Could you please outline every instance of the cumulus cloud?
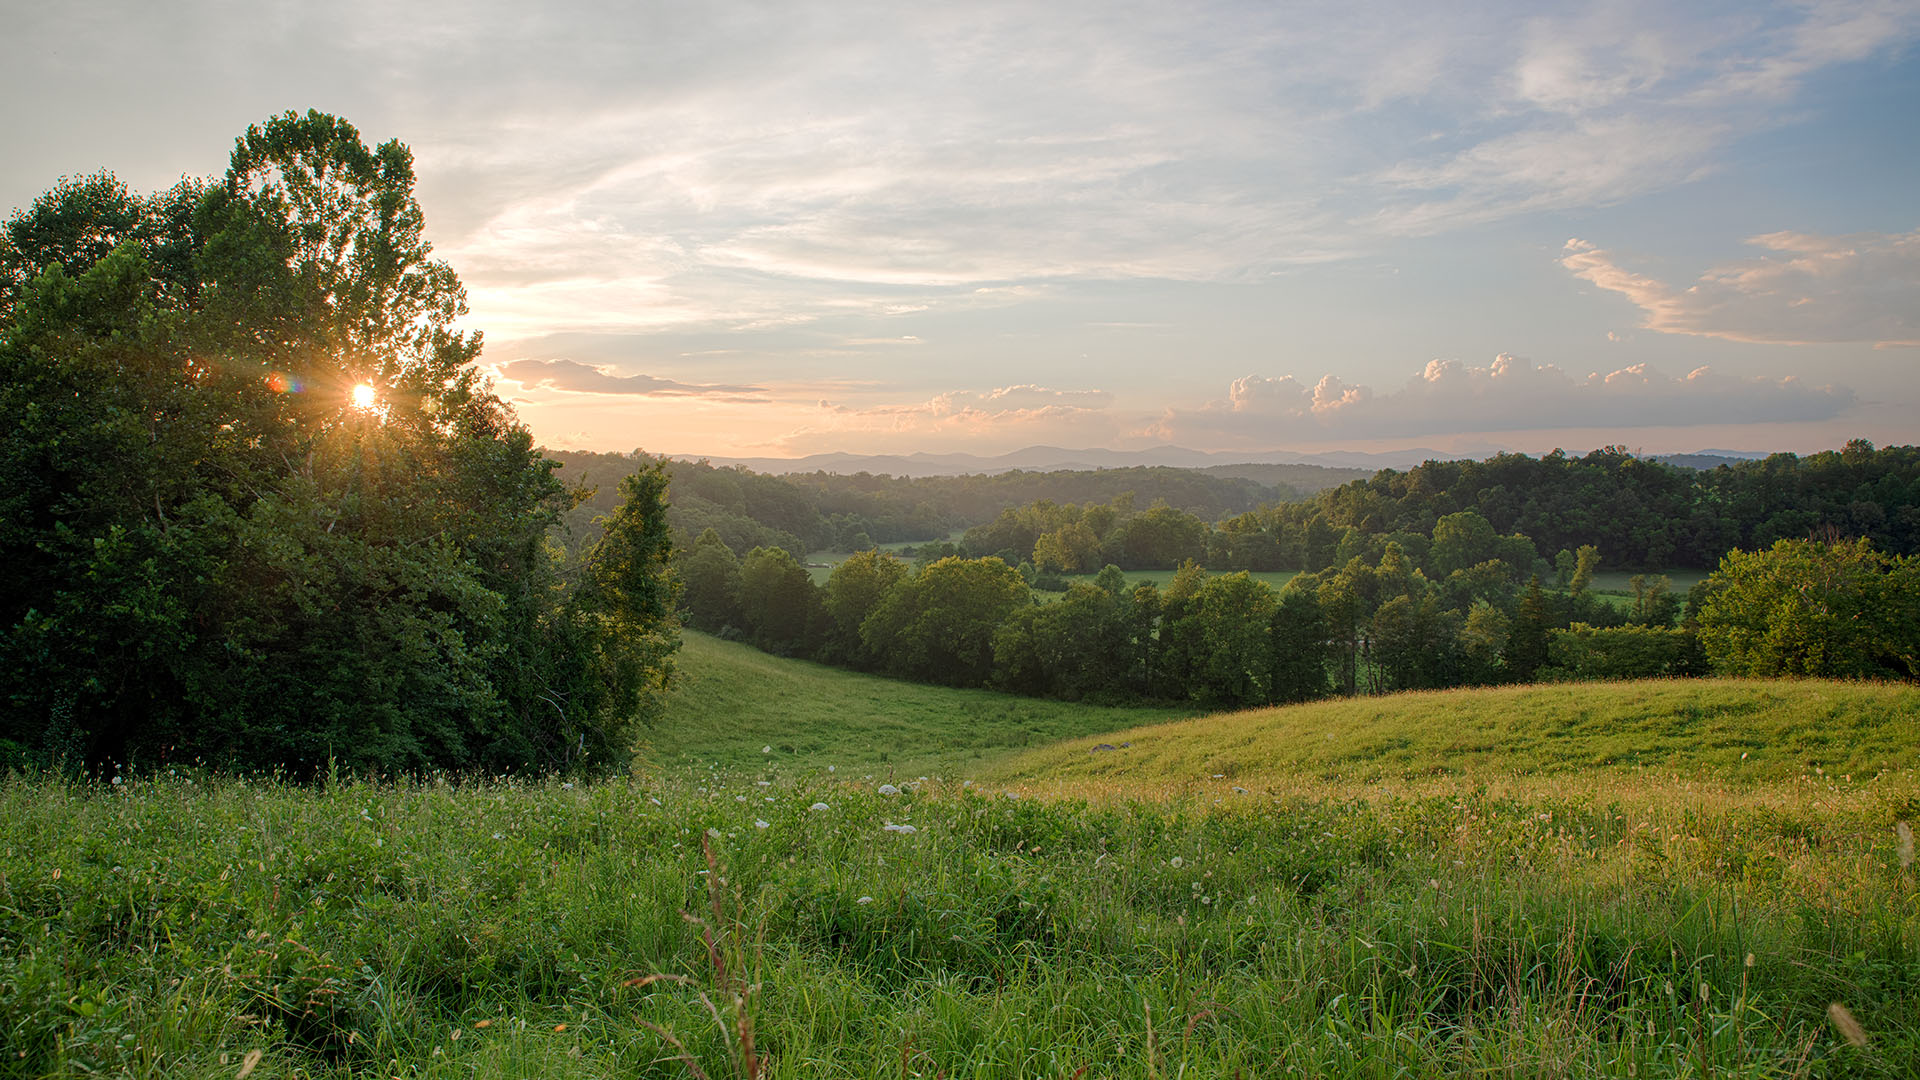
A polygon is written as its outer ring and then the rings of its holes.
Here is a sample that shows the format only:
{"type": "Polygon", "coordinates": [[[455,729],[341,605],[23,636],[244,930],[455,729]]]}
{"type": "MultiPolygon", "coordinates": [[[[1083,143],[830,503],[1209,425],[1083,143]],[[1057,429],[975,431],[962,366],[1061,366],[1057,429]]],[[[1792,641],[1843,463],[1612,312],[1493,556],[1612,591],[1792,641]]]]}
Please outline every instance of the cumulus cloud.
{"type": "Polygon", "coordinates": [[[1768,253],[1715,266],[1684,290],[1622,266],[1612,253],[1581,239],[1568,240],[1560,263],[1591,284],[1625,296],[1643,311],[1643,328],[1656,331],[1764,343],[1793,344],[1864,342],[1885,346],[1920,346],[1920,230],[1902,234],[1867,233],[1833,236],[1783,231],[1752,237],[1748,242],[1768,253]]]}
{"type": "Polygon", "coordinates": [[[1854,395],[1846,388],[1810,386],[1796,379],[1740,378],[1700,367],[1681,377],[1667,377],[1643,363],[1579,378],[1557,367],[1503,354],[1484,366],[1437,359],[1399,388],[1380,393],[1329,374],[1311,384],[1293,377],[1243,377],[1230,384],[1226,398],[1192,410],[1168,409],[1149,433],[1176,443],[1226,442],[1247,447],[1273,447],[1296,441],[1397,438],[1553,428],[1627,428],[1833,419],[1853,405],[1854,395]]]}
{"type": "Polygon", "coordinates": [[[518,383],[524,388],[580,394],[611,395],[633,395],[651,397],[717,397],[732,400],[761,400],[741,396],[765,393],[765,388],[751,385],[689,384],[643,374],[619,375],[613,367],[590,365],[567,359],[513,359],[493,366],[496,376],[518,383]]]}

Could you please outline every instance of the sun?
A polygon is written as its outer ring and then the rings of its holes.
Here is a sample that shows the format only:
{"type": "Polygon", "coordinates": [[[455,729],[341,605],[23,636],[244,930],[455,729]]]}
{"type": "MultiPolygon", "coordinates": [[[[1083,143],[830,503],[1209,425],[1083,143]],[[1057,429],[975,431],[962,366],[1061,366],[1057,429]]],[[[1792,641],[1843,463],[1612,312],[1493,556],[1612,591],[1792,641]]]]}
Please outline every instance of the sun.
{"type": "Polygon", "coordinates": [[[377,391],[372,385],[365,383],[358,383],[352,389],[350,395],[350,401],[353,407],[364,410],[371,410],[375,408],[378,402],[377,391]]]}

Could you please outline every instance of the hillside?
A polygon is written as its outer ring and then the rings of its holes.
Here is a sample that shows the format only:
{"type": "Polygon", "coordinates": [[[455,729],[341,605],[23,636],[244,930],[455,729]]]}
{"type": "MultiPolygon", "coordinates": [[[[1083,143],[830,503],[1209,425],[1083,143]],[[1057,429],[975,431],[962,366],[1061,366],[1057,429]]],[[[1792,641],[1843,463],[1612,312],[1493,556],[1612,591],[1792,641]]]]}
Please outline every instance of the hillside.
{"type": "Polygon", "coordinates": [[[746,645],[688,631],[677,659],[678,682],[643,756],[658,765],[788,766],[909,775],[952,773],[971,776],[1010,752],[1120,728],[1193,716],[1195,711],[1141,707],[1112,708],[912,683],[768,655],[746,645]]]}
{"type": "Polygon", "coordinates": [[[1022,754],[1001,763],[992,778],[1011,782],[1082,781],[1147,786],[1218,776],[1243,783],[1303,779],[1361,781],[1449,775],[1479,777],[1574,773],[1629,773],[1636,770],[1741,783],[1785,780],[1820,770],[1839,778],[1910,769],[1920,761],[1920,687],[1807,680],[1655,680],[1604,684],[1564,684],[1412,693],[1222,714],[1101,734],[1022,754]],[[1098,742],[1133,744],[1118,752],[1089,753],[1098,742]]]}
{"type": "Polygon", "coordinates": [[[655,764],[767,765],[955,775],[1011,783],[1086,781],[1147,787],[1219,776],[1239,781],[1315,779],[1361,781],[1427,776],[1475,777],[1658,770],[1664,774],[1758,783],[1796,777],[1816,770],[1862,778],[1920,764],[1920,687],[1823,681],[1674,680],[1484,688],[1349,699],[1289,707],[1196,716],[1197,709],[1113,708],[911,683],[768,655],[744,645],[689,631],[679,658],[679,684],[646,752],[655,764]],[[1102,743],[1132,745],[1116,752],[1088,752],[1102,743]]]}

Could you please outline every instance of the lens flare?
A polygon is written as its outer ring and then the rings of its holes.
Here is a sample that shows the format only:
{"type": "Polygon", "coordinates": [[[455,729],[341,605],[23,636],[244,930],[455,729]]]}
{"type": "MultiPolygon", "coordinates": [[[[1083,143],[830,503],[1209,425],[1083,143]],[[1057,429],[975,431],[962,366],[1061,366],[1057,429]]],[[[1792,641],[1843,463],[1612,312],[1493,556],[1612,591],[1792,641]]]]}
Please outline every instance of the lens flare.
{"type": "Polygon", "coordinates": [[[375,408],[378,402],[377,391],[371,384],[361,383],[353,387],[351,393],[351,403],[356,409],[371,410],[375,408]]]}

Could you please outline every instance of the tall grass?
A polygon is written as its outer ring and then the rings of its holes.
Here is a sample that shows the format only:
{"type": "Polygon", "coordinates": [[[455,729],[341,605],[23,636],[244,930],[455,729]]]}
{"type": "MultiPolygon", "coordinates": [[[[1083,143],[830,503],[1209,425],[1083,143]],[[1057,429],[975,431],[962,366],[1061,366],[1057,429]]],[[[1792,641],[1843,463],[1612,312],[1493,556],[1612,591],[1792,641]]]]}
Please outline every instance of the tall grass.
{"type": "Polygon", "coordinates": [[[1128,796],[1095,784],[1082,799],[910,780],[893,796],[840,773],[676,768],[660,775],[598,784],[337,782],[317,788],[179,775],[91,785],[14,777],[0,791],[0,1075],[234,1076],[258,1050],[251,1076],[742,1076],[749,1060],[767,1077],[1246,1076],[1911,1076],[1920,1071],[1920,890],[1896,825],[1920,811],[1920,782],[1909,768],[1850,783],[1831,776],[1738,786],[1610,773],[1477,780],[1440,774],[1412,783],[1195,781],[1128,796]],[[1858,1024],[1860,1042],[1835,1025],[1835,1002],[1858,1024]]]}
{"type": "Polygon", "coordinates": [[[1689,679],[1540,685],[1411,693],[1206,716],[1099,734],[1096,741],[1133,744],[1123,753],[1089,754],[1096,737],[1067,740],[995,761],[983,774],[1006,780],[1035,779],[1109,782],[1128,789],[1220,774],[1245,780],[1306,777],[1321,781],[1402,781],[1432,774],[1484,778],[1591,773],[1616,777],[1697,777],[1719,782],[1769,784],[1807,777],[1859,780],[1920,765],[1920,686],[1818,680],[1689,679]]]}

